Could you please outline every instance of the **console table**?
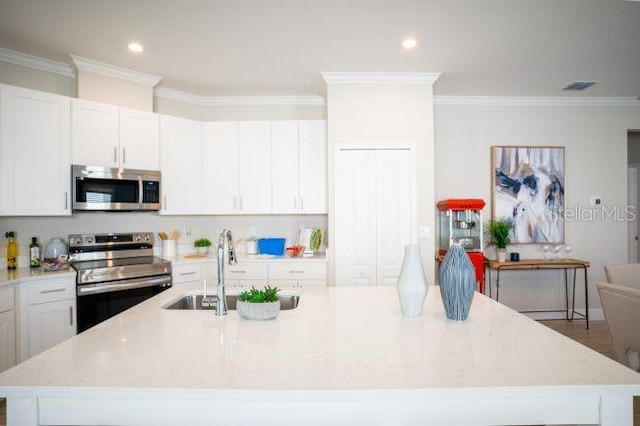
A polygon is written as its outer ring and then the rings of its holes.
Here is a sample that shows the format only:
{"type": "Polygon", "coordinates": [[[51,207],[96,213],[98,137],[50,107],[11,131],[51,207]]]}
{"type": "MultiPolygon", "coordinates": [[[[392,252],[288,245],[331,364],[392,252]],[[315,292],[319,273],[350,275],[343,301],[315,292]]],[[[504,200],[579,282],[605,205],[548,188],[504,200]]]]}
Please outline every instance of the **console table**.
{"type": "Polygon", "coordinates": [[[489,296],[492,297],[492,277],[491,271],[496,271],[496,301],[499,301],[500,283],[500,271],[506,271],[545,270],[558,269],[564,271],[565,298],[566,310],[547,310],[519,311],[523,313],[548,312],[565,312],[567,321],[573,321],[574,314],[583,317],[586,322],[586,328],[589,329],[588,280],[587,268],[591,265],[588,261],[573,259],[556,259],[552,260],[530,259],[527,259],[516,262],[511,261],[499,262],[496,260],[487,260],[486,265],[489,269],[489,296]],[[585,308],[585,314],[575,311],[575,299],[576,277],[579,269],[584,270],[585,308]],[[569,304],[569,294],[568,289],[569,277],[568,271],[573,269],[572,300],[571,307],[569,304]]]}

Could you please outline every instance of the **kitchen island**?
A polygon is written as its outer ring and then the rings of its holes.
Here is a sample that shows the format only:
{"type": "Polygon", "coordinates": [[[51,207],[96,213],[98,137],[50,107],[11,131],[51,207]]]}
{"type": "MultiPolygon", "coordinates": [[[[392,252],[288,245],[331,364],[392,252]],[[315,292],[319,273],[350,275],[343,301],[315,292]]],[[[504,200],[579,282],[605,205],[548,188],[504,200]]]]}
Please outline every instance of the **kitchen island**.
{"type": "Polygon", "coordinates": [[[430,287],[422,318],[402,318],[395,288],[332,288],[304,289],[297,309],[281,312],[276,321],[243,321],[234,310],[220,318],[210,311],[186,311],[161,309],[187,292],[201,291],[201,287],[175,287],[52,348],[0,374],[0,397],[7,397],[9,425],[21,426],[78,424],[141,425],[329,425],[420,425],[599,424],[609,426],[632,426],[632,395],[640,395],[640,375],[629,369],[480,294],[475,295],[469,319],[463,323],[446,320],[437,287],[430,287]]]}

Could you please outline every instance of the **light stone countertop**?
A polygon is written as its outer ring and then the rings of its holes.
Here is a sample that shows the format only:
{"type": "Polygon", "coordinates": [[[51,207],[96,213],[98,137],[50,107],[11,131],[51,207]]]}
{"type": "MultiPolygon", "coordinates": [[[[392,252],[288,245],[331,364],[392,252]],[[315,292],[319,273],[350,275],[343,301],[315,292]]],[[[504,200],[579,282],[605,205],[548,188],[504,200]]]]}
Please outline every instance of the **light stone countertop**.
{"type": "Polygon", "coordinates": [[[631,425],[631,395],[640,395],[640,375],[629,369],[476,292],[468,321],[460,322],[446,320],[438,287],[430,287],[422,317],[402,318],[395,288],[332,287],[303,289],[298,309],[281,311],[277,319],[263,322],[242,320],[234,310],[219,318],[211,311],[179,311],[160,308],[185,293],[200,291],[199,286],[176,286],[0,374],[0,397],[8,397],[8,411],[19,418],[18,424],[101,424],[208,425],[214,418],[226,424],[317,425],[423,424],[427,417],[442,425],[497,424],[594,423],[606,418],[610,425],[631,425]],[[245,410],[249,403],[262,409],[245,410]],[[403,421],[394,421],[401,412],[403,421]]]}
{"type": "MultiPolygon", "coordinates": [[[[244,253],[237,253],[237,259],[238,263],[254,263],[277,262],[289,261],[292,262],[306,261],[327,263],[327,257],[323,254],[318,254],[308,257],[290,257],[285,255],[281,256],[267,255],[247,255],[244,253]]],[[[210,250],[209,255],[198,255],[195,253],[183,254],[173,257],[166,257],[160,256],[170,261],[175,265],[179,265],[194,262],[216,262],[217,260],[215,250],[210,250]]]]}
{"type": "Polygon", "coordinates": [[[74,276],[76,275],[76,271],[69,267],[68,269],[60,271],[45,271],[41,268],[36,268],[23,267],[11,270],[4,269],[0,270],[0,287],[7,285],[11,285],[16,283],[47,278],[74,276]]]}

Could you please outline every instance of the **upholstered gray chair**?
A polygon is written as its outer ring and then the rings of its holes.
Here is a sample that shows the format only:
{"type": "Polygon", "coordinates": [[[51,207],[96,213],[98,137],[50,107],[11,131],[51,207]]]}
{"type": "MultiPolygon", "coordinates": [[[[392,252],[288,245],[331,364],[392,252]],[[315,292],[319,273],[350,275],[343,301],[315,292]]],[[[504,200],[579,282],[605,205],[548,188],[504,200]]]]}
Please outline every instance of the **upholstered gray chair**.
{"type": "MultiPolygon", "coordinates": [[[[618,361],[636,371],[640,372],[640,288],[636,288],[626,285],[621,285],[617,283],[598,283],[597,286],[605,317],[614,346],[618,361]]],[[[636,275],[639,280],[640,276],[636,275]]]]}

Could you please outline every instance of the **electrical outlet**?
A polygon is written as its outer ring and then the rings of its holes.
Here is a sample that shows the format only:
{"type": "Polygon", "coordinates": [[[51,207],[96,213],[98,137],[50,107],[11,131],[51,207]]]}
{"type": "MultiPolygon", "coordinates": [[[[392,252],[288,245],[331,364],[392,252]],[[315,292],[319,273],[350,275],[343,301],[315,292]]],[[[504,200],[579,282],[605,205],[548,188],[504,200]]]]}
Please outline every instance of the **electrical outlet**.
{"type": "Polygon", "coordinates": [[[191,226],[186,225],[184,229],[184,233],[186,236],[190,236],[192,232],[191,230],[191,226]]]}
{"type": "Polygon", "coordinates": [[[591,196],[590,199],[590,206],[594,207],[598,207],[602,206],[603,202],[603,201],[602,197],[598,196],[591,196]]]}
{"type": "Polygon", "coordinates": [[[430,239],[431,237],[431,228],[428,226],[420,226],[419,229],[419,238],[424,239],[430,239]]]}

